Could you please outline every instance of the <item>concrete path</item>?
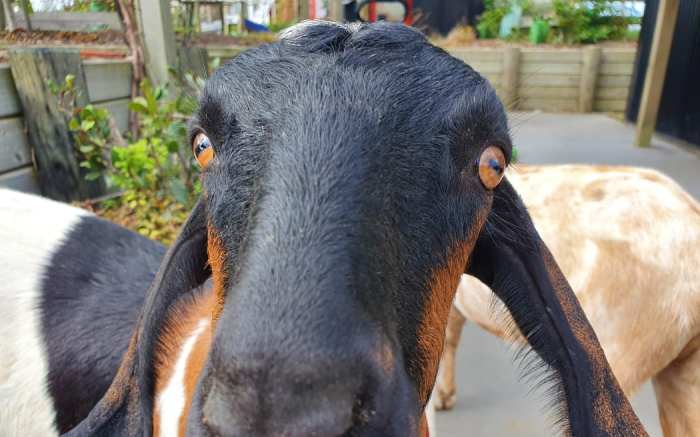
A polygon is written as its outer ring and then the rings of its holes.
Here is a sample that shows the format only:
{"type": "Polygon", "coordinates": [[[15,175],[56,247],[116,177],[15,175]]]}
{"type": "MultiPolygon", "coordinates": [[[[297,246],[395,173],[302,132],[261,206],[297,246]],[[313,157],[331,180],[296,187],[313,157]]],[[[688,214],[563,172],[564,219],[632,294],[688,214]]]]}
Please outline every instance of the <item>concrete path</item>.
{"type": "MultiPolygon", "coordinates": [[[[438,437],[543,437],[557,434],[547,424],[547,397],[543,392],[519,379],[519,370],[512,360],[513,354],[503,342],[468,323],[464,331],[458,355],[458,402],[453,411],[437,413],[438,437]]],[[[700,147],[680,147],[657,137],[650,148],[642,149],[633,147],[634,127],[617,121],[604,115],[553,114],[535,113],[516,113],[511,115],[511,128],[514,140],[519,149],[521,162],[530,164],[559,163],[583,163],[629,165],[656,168],[671,176],[695,197],[700,199],[700,147]]],[[[661,437],[653,390],[648,383],[633,399],[633,406],[652,437],[661,437]]]]}

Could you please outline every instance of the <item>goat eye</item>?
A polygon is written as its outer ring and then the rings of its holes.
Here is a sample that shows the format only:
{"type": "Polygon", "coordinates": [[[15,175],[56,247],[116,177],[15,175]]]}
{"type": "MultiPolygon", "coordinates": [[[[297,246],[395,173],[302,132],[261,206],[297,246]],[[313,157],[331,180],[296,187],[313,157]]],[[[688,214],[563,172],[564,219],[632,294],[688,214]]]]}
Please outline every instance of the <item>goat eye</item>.
{"type": "Polygon", "coordinates": [[[208,164],[210,160],[214,157],[214,151],[210,140],[208,136],[203,133],[198,133],[195,138],[192,145],[193,149],[193,153],[198,162],[201,168],[208,164]]]}
{"type": "Polygon", "coordinates": [[[495,146],[488,146],[482,153],[478,162],[478,173],[483,185],[488,189],[491,190],[498,186],[504,175],[506,162],[502,148],[495,146]]]}

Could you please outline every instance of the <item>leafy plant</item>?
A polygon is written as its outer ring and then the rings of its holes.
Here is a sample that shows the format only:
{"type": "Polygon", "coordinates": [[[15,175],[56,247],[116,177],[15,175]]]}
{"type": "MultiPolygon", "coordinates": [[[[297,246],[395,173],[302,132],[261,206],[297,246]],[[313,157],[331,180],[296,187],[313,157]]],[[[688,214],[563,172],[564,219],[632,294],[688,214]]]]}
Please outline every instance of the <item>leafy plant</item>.
{"type": "Polygon", "coordinates": [[[500,24],[502,19],[508,12],[509,8],[509,4],[502,0],[485,0],[484,3],[485,10],[479,17],[476,27],[479,37],[483,39],[490,39],[497,38],[499,34],[500,24]]]}
{"type": "Polygon", "coordinates": [[[609,0],[554,0],[553,7],[558,23],[559,40],[568,43],[595,43],[603,40],[620,39],[625,37],[630,20],[620,15],[614,8],[613,2],[609,0]]]}
{"type": "Polygon", "coordinates": [[[167,243],[173,240],[179,226],[185,219],[201,190],[198,177],[199,171],[187,145],[187,121],[196,107],[196,95],[202,84],[201,80],[188,75],[183,84],[172,97],[165,86],[153,86],[147,81],[143,81],[140,87],[141,95],[130,102],[129,109],[137,114],[141,128],[138,138],[132,138],[128,142],[123,139],[109,111],[90,105],[77,108],[75,103],[78,93],[74,87],[74,78],[68,75],[62,85],[48,84],[59,99],[59,105],[67,116],[69,128],[73,135],[77,153],[81,160],[80,166],[90,170],[86,178],[95,180],[104,174],[108,187],[121,193],[120,195],[102,203],[100,213],[134,229],[144,235],[167,243]]]}

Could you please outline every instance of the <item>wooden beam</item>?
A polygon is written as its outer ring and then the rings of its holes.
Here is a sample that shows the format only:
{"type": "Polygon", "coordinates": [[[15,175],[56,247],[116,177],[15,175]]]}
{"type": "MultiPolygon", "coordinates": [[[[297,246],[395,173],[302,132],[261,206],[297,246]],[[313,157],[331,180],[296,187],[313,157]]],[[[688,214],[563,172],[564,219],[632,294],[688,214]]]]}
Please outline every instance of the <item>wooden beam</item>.
{"type": "Polygon", "coordinates": [[[1,11],[4,18],[4,22],[2,30],[14,31],[16,27],[16,23],[14,15],[12,9],[10,0],[0,0],[2,3],[1,11]]]}
{"type": "Polygon", "coordinates": [[[503,56],[503,68],[501,86],[503,98],[503,103],[507,110],[517,110],[518,96],[519,76],[521,52],[519,47],[509,47],[505,49],[503,56]]]}
{"type": "Polygon", "coordinates": [[[177,74],[182,81],[188,73],[201,79],[207,79],[209,75],[208,69],[209,69],[207,49],[202,47],[184,46],[177,47],[178,58],[177,69],[176,68],[177,74]]]}
{"type": "Polygon", "coordinates": [[[298,7],[298,20],[300,21],[307,20],[309,17],[309,0],[299,0],[298,7]]]}
{"type": "Polygon", "coordinates": [[[6,16],[4,4],[0,4],[0,31],[4,31],[6,26],[6,16]]]}
{"type": "Polygon", "coordinates": [[[100,179],[90,182],[85,179],[85,169],[79,167],[79,159],[76,154],[72,135],[68,127],[67,115],[59,108],[58,99],[49,89],[50,80],[60,85],[68,74],[74,75],[74,88],[82,92],[76,97],[76,106],[85,106],[88,102],[86,79],[78,49],[15,48],[9,51],[10,64],[16,88],[22,105],[29,142],[33,150],[39,182],[43,194],[54,199],[66,201],[95,197],[105,193],[104,181],[100,179]]]}
{"type": "Polygon", "coordinates": [[[679,0],[660,0],[654,32],[651,50],[648,63],[637,121],[636,137],[635,141],[638,146],[644,147],[649,145],[656,126],[657,119],[665,78],[679,7],[679,0]]]}
{"type": "Polygon", "coordinates": [[[176,63],[175,35],[173,30],[172,19],[169,0],[138,1],[138,20],[143,38],[146,54],[146,63],[148,75],[155,84],[165,84],[169,78],[169,67],[174,67],[176,63]]]}
{"type": "Polygon", "coordinates": [[[579,88],[579,94],[578,111],[582,113],[588,113],[593,111],[596,90],[602,51],[600,47],[596,46],[588,47],[583,50],[583,63],[581,72],[581,76],[579,88]]]}
{"type": "Polygon", "coordinates": [[[343,22],[343,7],[342,0],[328,0],[328,19],[337,22],[343,22]]]}

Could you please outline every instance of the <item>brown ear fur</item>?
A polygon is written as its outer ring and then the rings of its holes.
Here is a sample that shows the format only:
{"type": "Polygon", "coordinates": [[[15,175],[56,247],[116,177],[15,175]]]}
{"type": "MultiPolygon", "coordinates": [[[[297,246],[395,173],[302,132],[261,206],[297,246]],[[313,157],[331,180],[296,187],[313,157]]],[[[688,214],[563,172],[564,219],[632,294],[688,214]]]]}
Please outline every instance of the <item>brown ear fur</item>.
{"type": "Polygon", "coordinates": [[[161,329],[167,320],[168,313],[172,305],[184,295],[191,292],[201,286],[211,274],[207,258],[207,236],[205,207],[201,200],[196,205],[182,229],[179,236],[167,252],[152,284],[147,293],[147,297],[129,346],[120,366],[116,376],[107,392],[90,413],[79,425],[65,435],[70,436],[140,436],[152,428],[153,395],[155,388],[155,374],[153,366],[161,329]]]}

